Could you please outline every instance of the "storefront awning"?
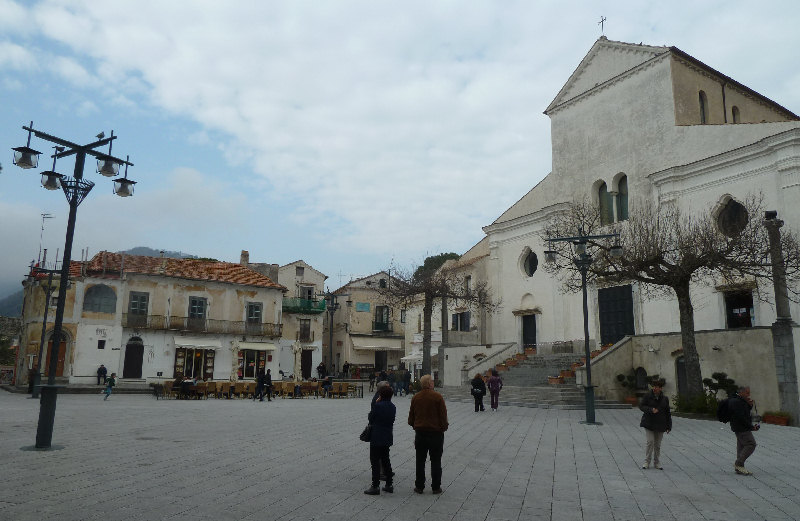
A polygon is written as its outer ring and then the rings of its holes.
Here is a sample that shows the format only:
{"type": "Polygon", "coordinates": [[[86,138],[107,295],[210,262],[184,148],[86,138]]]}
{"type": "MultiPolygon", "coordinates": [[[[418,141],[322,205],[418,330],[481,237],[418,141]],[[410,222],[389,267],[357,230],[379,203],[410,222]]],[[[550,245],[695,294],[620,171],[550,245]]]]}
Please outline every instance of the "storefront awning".
{"type": "Polygon", "coordinates": [[[240,350],[272,351],[276,349],[275,344],[271,343],[259,342],[239,342],[238,345],[240,350]]]}
{"type": "Polygon", "coordinates": [[[219,338],[211,337],[188,337],[177,336],[173,337],[175,346],[178,347],[192,348],[209,349],[221,349],[221,343],[219,338]]]}
{"type": "Polygon", "coordinates": [[[402,346],[401,339],[393,338],[369,337],[352,337],[352,340],[354,349],[378,351],[388,351],[403,350],[402,346]]]}
{"type": "MultiPolygon", "coordinates": [[[[402,362],[421,362],[423,358],[423,355],[421,351],[416,351],[416,350],[411,353],[401,358],[402,362]]],[[[438,350],[432,350],[431,355],[431,359],[438,359],[438,350]]]]}

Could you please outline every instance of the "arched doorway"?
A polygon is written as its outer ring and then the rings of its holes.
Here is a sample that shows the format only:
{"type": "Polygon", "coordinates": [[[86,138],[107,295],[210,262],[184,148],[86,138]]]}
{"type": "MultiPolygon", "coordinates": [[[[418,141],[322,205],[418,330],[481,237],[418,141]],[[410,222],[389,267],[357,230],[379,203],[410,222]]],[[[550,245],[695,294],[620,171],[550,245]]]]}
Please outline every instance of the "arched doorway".
{"type": "Polygon", "coordinates": [[[142,376],[142,370],[144,346],[141,338],[137,337],[132,337],[126,345],[122,378],[140,379],[142,376]]]}
{"type": "MultiPolygon", "coordinates": [[[[57,353],[57,365],[55,375],[57,377],[63,376],[65,367],[67,350],[67,337],[62,330],[61,341],[57,353]]],[[[47,343],[47,351],[43,368],[43,374],[49,377],[51,352],[53,352],[53,346],[52,335],[47,343]]]]}

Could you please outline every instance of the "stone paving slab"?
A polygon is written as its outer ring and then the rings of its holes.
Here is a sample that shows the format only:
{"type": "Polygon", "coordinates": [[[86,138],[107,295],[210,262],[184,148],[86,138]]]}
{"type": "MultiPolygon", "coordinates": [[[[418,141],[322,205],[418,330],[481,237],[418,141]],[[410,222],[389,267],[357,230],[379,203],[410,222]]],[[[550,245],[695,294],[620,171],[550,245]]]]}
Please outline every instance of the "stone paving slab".
{"type": "Polygon", "coordinates": [[[395,397],[398,413],[391,456],[396,475],[395,493],[375,497],[362,494],[370,479],[367,445],[357,440],[368,413],[369,399],[282,400],[260,403],[248,400],[158,401],[146,395],[114,395],[105,403],[100,395],[59,395],[53,441],[64,449],[49,451],[20,450],[34,444],[39,404],[25,395],[0,392],[0,449],[3,481],[0,491],[0,521],[185,520],[203,521],[420,520],[430,521],[605,520],[800,520],[800,429],[765,425],[755,435],[759,446],[746,465],[756,474],[750,478],[733,473],[735,438],[726,425],[711,421],[674,417],[674,431],[665,437],[662,452],[663,471],[640,469],[645,443],[637,409],[596,411],[601,426],[583,425],[584,411],[501,406],[499,412],[474,413],[471,403],[449,402],[450,430],[445,434],[442,495],[413,494],[414,465],[413,432],[406,424],[409,398],[395,397]]]}

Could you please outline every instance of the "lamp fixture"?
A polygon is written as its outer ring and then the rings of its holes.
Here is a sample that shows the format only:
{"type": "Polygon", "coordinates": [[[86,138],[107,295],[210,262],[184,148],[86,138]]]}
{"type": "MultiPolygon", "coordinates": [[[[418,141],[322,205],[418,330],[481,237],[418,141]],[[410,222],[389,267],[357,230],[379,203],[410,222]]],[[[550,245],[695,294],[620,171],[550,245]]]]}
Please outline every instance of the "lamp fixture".
{"type": "Polygon", "coordinates": [[[45,171],[41,173],[41,183],[44,188],[48,190],[57,190],[62,187],[61,180],[63,176],[55,171],[55,167],[58,154],[64,150],[64,147],[58,146],[54,146],[55,152],[53,155],[53,164],[50,171],[45,171]]]}
{"type": "Polygon", "coordinates": [[[15,165],[21,168],[26,169],[37,168],[39,156],[42,152],[30,148],[30,144],[32,133],[33,122],[31,122],[26,146],[13,148],[11,149],[14,151],[13,162],[15,165]]]}
{"type": "Polygon", "coordinates": [[[127,179],[127,173],[129,156],[126,156],[126,160],[124,177],[115,179],[113,180],[114,184],[114,193],[121,197],[128,197],[133,195],[134,191],[134,186],[137,182],[127,179]]]}

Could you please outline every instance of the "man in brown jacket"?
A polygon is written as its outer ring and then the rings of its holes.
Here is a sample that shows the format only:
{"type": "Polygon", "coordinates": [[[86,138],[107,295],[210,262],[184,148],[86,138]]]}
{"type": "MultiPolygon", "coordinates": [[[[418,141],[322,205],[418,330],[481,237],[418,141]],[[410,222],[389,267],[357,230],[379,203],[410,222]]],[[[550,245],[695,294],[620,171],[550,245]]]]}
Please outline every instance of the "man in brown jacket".
{"type": "Polygon", "coordinates": [[[438,494],[442,493],[441,484],[442,471],[441,462],[443,448],[444,432],[448,429],[447,411],[443,397],[437,392],[433,390],[433,381],[430,375],[423,375],[420,380],[422,390],[414,395],[411,401],[408,420],[408,424],[413,427],[415,434],[416,464],[416,475],[414,491],[419,494],[423,493],[425,481],[425,467],[427,455],[430,454],[431,464],[431,484],[433,493],[438,494]]]}

